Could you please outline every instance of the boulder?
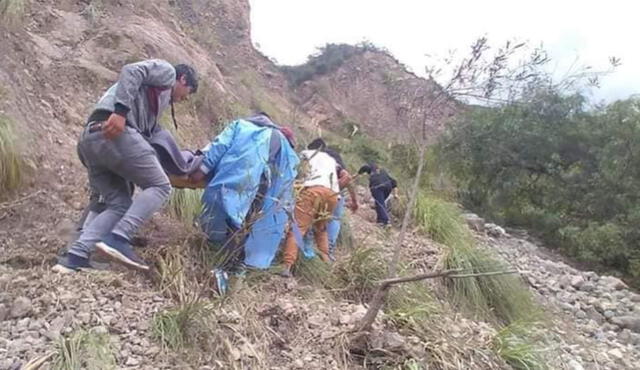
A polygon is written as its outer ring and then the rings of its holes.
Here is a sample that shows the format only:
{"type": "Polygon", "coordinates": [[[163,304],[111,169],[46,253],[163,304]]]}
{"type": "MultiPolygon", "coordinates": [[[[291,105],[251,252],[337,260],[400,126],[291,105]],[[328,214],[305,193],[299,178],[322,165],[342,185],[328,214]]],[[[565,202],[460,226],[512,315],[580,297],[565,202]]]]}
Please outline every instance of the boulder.
{"type": "Polygon", "coordinates": [[[462,214],[462,216],[465,221],[470,228],[475,231],[479,232],[483,232],[485,223],[483,219],[477,215],[472,213],[466,213],[462,214]]]}
{"type": "Polygon", "coordinates": [[[501,227],[495,224],[491,223],[488,223],[484,225],[485,230],[488,235],[495,238],[499,238],[503,237],[507,235],[506,231],[501,227]]]}

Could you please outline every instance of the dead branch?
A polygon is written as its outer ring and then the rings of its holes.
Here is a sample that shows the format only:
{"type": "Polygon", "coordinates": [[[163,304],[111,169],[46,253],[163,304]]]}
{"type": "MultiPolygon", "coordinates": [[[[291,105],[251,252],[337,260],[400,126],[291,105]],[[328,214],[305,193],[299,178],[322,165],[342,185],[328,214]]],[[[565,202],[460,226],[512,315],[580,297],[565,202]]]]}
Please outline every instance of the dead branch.
{"type": "Polygon", "coordinates": [[[38,195],[43,192],[43,190],[39,190],[35,192],[22,197],[10,202],[0,203],[0,210],[11,208],[15,207],[19,205],[23,202],[38,195]]]}
{"type": "Polygon", "coordinates": [[[464,274],[455,274],[463,269],[449,269],[405,277],[385,279],[379,282],[379,286],[374,296],[371,301],[368,309],[364,316],[351,332],[360,332],[369,330],[376,318],[378,313],[382,308],[386,299],[386,295],[391,287],[398,284],[419,281],[434,278],[448,278],[452,279],[502,275],[507,274],[520,273],[520,270],[513,270],[495,271],[464,274]]]}

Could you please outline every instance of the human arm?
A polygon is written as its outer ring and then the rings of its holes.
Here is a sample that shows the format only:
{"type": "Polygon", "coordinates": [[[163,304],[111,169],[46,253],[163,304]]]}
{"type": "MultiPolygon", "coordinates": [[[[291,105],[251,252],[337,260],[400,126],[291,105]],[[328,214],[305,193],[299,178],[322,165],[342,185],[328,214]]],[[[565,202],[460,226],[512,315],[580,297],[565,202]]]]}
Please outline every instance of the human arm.
{"type": "Polygon", "coordinates": [[[109,117],[103,126],[103,134],[109,139],[113,139],[120,135],[124,130],[126,121],[126,117],[137,96],[141,86],[145,85],[170,88],[175,82],[175,68],[169,63],[163,60],[156,59],[152,59],[126,65],[122,69],[116,86],[114,111],[109,117]]]}
{"type": "Polygon", "coordinates": [[[342,189],[346,187],[348,190],[350,196],[350,200],[349,208],[355,213],[358,208],[357,195],[354,188],[350,182],[354,179],[347,170],[341,169],[338,176],[340,188],[342,189]]]}

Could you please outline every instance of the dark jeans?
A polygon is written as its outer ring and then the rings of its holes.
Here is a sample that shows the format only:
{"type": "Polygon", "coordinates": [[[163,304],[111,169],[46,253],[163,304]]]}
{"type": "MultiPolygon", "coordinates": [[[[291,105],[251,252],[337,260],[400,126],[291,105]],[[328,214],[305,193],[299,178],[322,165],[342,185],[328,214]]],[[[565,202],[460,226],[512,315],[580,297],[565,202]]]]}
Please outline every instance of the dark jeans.
{"type": "Polygon", "coordinates": [[[389,216],[388,211],[385,204],[386,199],[388,198],[391,192],[390,188],[383,186],[379,187],[370,189],[373,197],[375,201],[375,209],[377,214],[377,218],[376,222],[385,225],[389,224],[389,216]]]}

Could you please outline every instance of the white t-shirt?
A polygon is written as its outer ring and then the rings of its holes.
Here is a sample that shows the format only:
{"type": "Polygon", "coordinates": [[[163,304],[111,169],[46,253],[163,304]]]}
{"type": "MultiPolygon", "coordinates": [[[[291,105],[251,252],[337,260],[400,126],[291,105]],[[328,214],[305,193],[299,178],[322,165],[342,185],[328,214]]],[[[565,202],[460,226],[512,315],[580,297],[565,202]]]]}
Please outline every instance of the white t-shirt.
{"type": "Polygon", "coordinates": [[[305,150],[300,153],[303,160],[308,161],[308,171],[303,183],[303,187],[319,186],[323,186],[330,189],[336,193],[340,192],[337,171],[336,173],[337,162],[331,156],[323,152],[315,150],[305,150]]]}

